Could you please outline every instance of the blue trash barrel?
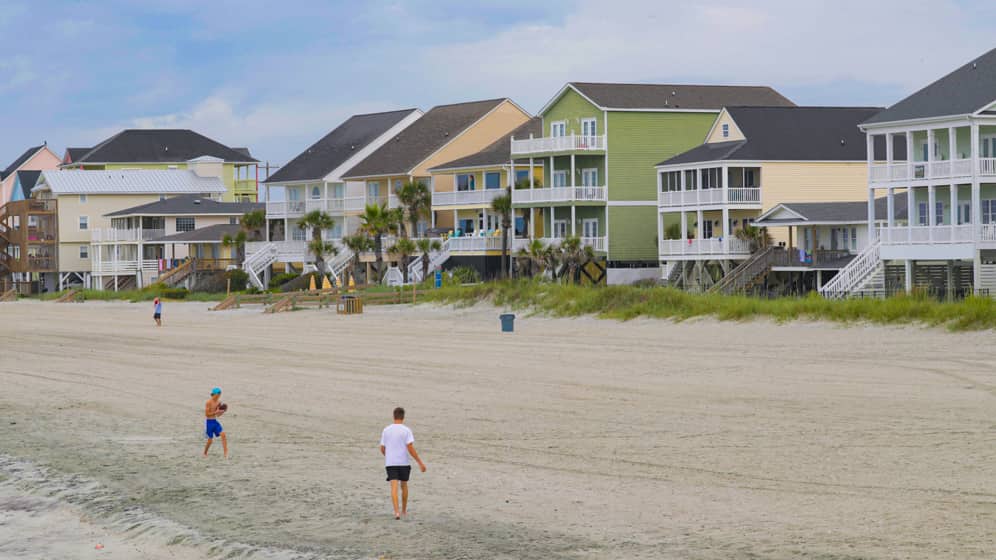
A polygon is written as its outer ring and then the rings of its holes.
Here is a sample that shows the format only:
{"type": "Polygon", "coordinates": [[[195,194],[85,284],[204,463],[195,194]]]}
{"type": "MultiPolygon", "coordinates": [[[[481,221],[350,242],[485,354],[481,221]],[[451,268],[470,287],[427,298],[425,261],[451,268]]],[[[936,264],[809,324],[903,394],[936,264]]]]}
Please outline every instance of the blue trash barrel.
{"type": "Polygon", "coordinates": [[[434,280],[434,287],[438,289],[439,288],[441,288],[442,284],[442,272],[441,270],[437,270],[435,271],[434,280]]]}
{"type": "Polygon", "coordinates": [[[515,315],[509,313],[507,314],[502,314],[499,316],[501,323],[501,332],[514,332],[514,323],[515,315]]]}

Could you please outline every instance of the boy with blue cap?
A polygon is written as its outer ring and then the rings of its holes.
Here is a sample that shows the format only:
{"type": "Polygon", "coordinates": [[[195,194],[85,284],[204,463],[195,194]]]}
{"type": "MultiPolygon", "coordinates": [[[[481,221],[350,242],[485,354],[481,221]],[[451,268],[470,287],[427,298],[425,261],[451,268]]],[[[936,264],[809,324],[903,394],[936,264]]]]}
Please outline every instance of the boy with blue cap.
{"type": "Polygon", "coordinates": [[[207,441],[203,453],[206,458],[214,438],[219,436],[222,442],[224,457],[228,459],[228,453],[227,438],[222,426],[218,420],[227,410],[227,405],[220,403],[221,392],[220,388],[216,387],[211,390],[211,396],[207,401],[205,406],[206,426],[206,433],[207,441]]]}

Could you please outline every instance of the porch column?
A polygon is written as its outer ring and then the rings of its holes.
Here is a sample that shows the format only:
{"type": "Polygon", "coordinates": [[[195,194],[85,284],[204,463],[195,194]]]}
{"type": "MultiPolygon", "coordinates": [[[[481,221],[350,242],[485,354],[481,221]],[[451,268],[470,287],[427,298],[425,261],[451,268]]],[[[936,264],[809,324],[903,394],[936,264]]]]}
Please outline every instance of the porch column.
{"type": "Polygon", "coordinates": [[[913,225],[916,220],[914,216],[914,211],[915,207],[914,200],[914,187],[907,187],[907,230],[908,242],[912,243],[912,231],[913,225]]]}
{"type": "Polygon", "coordinates": [[[529,185],[530,189],[534,188],[534,158],[530,156],[529,161],[529,185]]]}
{"type": "Polygon", "coordinates": [[[682,246],[686,242],[688,233],[687,230],[687,214],[683,209],[680,213],[681,227],[681,236],[682,246]]]}
{"type": "Polygon", "coordinates": [[[982,221],[981,216],[981,185],[978,177],[979,173],[979,163],[980,155],[979,151],[980,137],[980,130],[977,122],[971,123],[971,143],[970,150],[972,162],[971,220],[973,233],[973,239],[977,241],[980,234],[982,221]]]}
{"type": "Polygon", "coordinates": [[[554,161],[554,156],[550,156],[550,162],[549,179],[550,183],[546,186],[551,187],[555,186],[554,175],[555,170],[554,161]]]}
{"type": "Polygon", "coordinates": [[[729,225],[729,198],[728,194],[729,188],[729,167],[724,165],[721,169],[722,175],[721,181],[722,207],[722,242],[724,246],[729,247],[729,240],[730,236],[729,225]]]}
{"type": "Polygon", "coordinates": [[[869,190],[867,216],[868,226],[868,231],[873,233],[875,226],[874,203],[875,190],[873,186],[872,168],[875,160],[874,141],[874,137],[870,132],[866,136],[866,155],[868,179],[868,188],[869,190]]]}
{"type": "Polygon", "coordinates": [[[907,166],[907,181],[913,181],[914,170],[915,152],[914,148],[912,131],[906,131],[906,144],[907,166]]]}
{"type": "Polygon", "coordinates": [[[547,235],[547,237],[552,238],[556,238],[556,233],[554,221],[555,219],[555,207],[551,206],[549,210],[550,212],[550,234],[547,235]]]}
{"type": "Polygon", "coordinates": [[[928,185],[928,237],[932,242],[933,238],[933,226],[937,225],[936,218],[937,220],[935,204],[935,187],[932,185],[928,185]]]}
{"type": "Polygon", "coordinates": [[[575,177],[576,173],[575,165],[575,154],[572,153],[570,157],[570,187],[576,187],[576,181],[575,177]]]}
{"type": "Polygon", "coordinates": [[[894,140],[893,133],[885,133],[886,149],[886,155],[887,169],[889,172],[889,177],[891,180],[891,168],[894,161],[894,140]]]}
{"type": "Polygon", "coordinates": [[[696,227],[696,240],[702,240],[704,218],[703,211],[700,209],[696,211],[697,224],[696,227]]]}
{"type": "MultiPolygon", "coordinates": [[[[956,154],[957,150],[956,131],[955,127],[948,127],[949,141],[949,161],[953,162],[955,159],[958,159],[956,154]]],[[[953,176],[955,175],[954,170],[953,163],[952,164],[951,175],[953,176]]]]}
{"type": "Polygon", "coordinates": [[[571,236],[574,237],[576,236],[576,206],[572,204],[571,207],[571,236]]]}
{"type": "MultiPolygon", "coordinates": [[[[458,216],[458,212],[455,208],[453,211],[453,230],[454,232],[458,229],[459,225],[458,216]]],[[[467,232],[461,232],[461,234],[465,234],[467,232]]]]}
{"type": "Polygon", "coordinates": [[[530,230],[529,235],[530,239],[535,239],[535,230],[536,232],[535,223],[535,208],[529,207],[530,225],[530,230]]]}
{"type": "Polygon", "coordinates": [[[927,129],[927,173],[924,175],[929,178],[933,175],[932,163],[935,161],[935,153],[934,149],[935,143],[935,133],[934,129],[927,129]]]}
{"type": "Polygon", "coordinates": [[[913,264],[912,260],[908,259],[904,262],[904,274],[905,278],[904,285],[905,292],[908,294],[912,292],[913,280],[913,264]]]}
{"type": "Polygon", "coordinates": [[[953,183],[949,187],[950,203],[950,222],[952,233],[952,240],[954,242],[955,228],[958,224],[958,185],[953,183]]]}
{"type": "Polygon", "coordinates": [[[696,175],[696,202],[699,202],[701,196],[702,182],[702,169],[698,167],[695,171],[696,175]]]}
{"type": "MultiPolygon", "coordinates": [[[[895,206],[894,193],[895,189],[890,187],[887,191],[887,226],[891,234],[891,230],[895,225],[895,206]]],[[[869,232],[870,237],[874,232],[869,232]]]]}

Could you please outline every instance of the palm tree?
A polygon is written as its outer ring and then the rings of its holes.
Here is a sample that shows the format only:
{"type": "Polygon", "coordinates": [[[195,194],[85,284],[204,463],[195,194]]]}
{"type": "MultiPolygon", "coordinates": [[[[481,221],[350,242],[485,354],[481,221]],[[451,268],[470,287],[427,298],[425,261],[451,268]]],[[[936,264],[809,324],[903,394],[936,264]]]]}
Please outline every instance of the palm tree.
{"type": "Polygon", "coordinates": [[[334,219],[326,213],[320,210],[314,210],[299,218],[297,223],[299,228],[303,230],[311,229],[312,233],[312,239],[308,244],[308,248],[314,256],[314,263],[318,274],[324,276],[325,272],[325,256],[336,254],[338,251],[335,245],[324,240],[322,236],[323,231],[330,229],[335,225],[334,219]]]}
{"type": "Polygon", "coordinates": [[[502,239],[501,278],[507,278],[508,255],[509,249],[508,245],[509,233],[512,223],[511,219],[512,211],[512,200],[511,193],[507,191],[491,200],[492,210],[501,216],[502,239]]]}
{"type": "Polygon", "coordinates": [[[359,270],[361,263],[360,259],[362,253],[372,249],[372,244],[370,238],[362,234],[348,236],[343,238],[343,244],[352,251],[353,255],[351,261],[350,274],[353,279],[354,283],[359,284],[358,275],[357,271],[359,270]]]}
{"type": "Polygon", "coordinates": [[[234,236],[229,234],[225,234],[222,239],[222,245],[235,250],[235,257],[239,266],[241,267],[245,261],[245,244],[247,240],[247,233],[244,231],[240,231],[234,236]]]}
{"type": "Polygon", "coordinates": [[[417,225],[420,219],[428,215],[431,210],[431,193],[428,187],[421,181],[408,181],[395,192],[399,202],[403,208],[402,212],[407,213],[407,217],[411,226],[410,231],[406,231],[403,225],[400,229],[403,236],[415,235],[417,231],[417,225]]]}
{"type": "Polygon", "coordinates": [[[360,215],[362,232],[373,238],[373,247],[375,252],[377,283],[382,281],[384,272],[383,263],[383,237],[396,229],[396,211],[388,210],[386,204],[367,204],[364,213],[360,215]]]}
{"type": "Polygon", "coordinates": [[[595,256],[592,248],[588,245],[584,245],[579,237],[573,236],[564,239],[560,247],[563,259],[571,282],[577,282],[580,268],[595,256]]]}
{"type": "Polygon", "coordinates": [[[736,231],[734,237],[748,243],[752,253],[765,249],[774,243],[773,239],[766,227],[757,227],[752,225],[748,225],[741,229],[736,231]]]}
{"type": "Polygon", "coordinates": [[[519,250],[518,257],[527,264],[530,278],[543,270],[546,264],[546,258],[549,248],[541,241],[537,239],[532,239],[528,246],[519,250]]]}
{"type": "Polygon", "coordinates": [[[430,253],[434,251],[438,251],[443,247],[440,241],[433,239],[424,238],[416,241],[417,250],[422,253],[422,281],[424,282],[427,278],[430,262],[430,253]]]}
{"type": "Polygon", "coordinates": [[[264,209],[258,209],[244,213],[240,220],[240,224],[243,230],[247,233],[248,241],[259,241],[263,239],[262,231],[266,224],[266,218],[264,209]]]}
{"type": "Polygon", "coordinates": [[[408,284],[408,262],[411,255],[415,253],[418,249],[415,242],[408,238],[403,237],[398,239],[389,251],[398,257],[403,276],[403,283],[408,284]]]}

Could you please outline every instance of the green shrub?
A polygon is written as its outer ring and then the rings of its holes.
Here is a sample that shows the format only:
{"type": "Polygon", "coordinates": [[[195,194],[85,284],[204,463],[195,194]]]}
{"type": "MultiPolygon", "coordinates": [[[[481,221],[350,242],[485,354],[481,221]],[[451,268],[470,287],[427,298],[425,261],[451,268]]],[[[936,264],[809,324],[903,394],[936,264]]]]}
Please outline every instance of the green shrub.
{"type": "Polygon", "coordinates": [[[188,296],[190,292],[185,288],[179,288],[165,287],[167,288],[162,288],[159,292],[160,297],[168,299],[184,299],[188,296]]]}
{"type": "Polygon", "coordinates": [[[249,284],[249,274],[245,271],[241,269],[232,269],[225,272],[224,276],[231,284],[232,290],[243,290],[249,284]]]}
{"type": "Polygon", "coordinates": [[[301,274],[290,272],[286,272],[272,276],[269,283],[269,288],[278,288],[284,284],[299,277],[301,274]]]}
{"type": "Polygon", "coordinates": [[[451,270],[450,273],[457,282],[461,284],[471,284],[480,282],[480,274],[475,268],[467,266],[459,266],[451,270]]]}

